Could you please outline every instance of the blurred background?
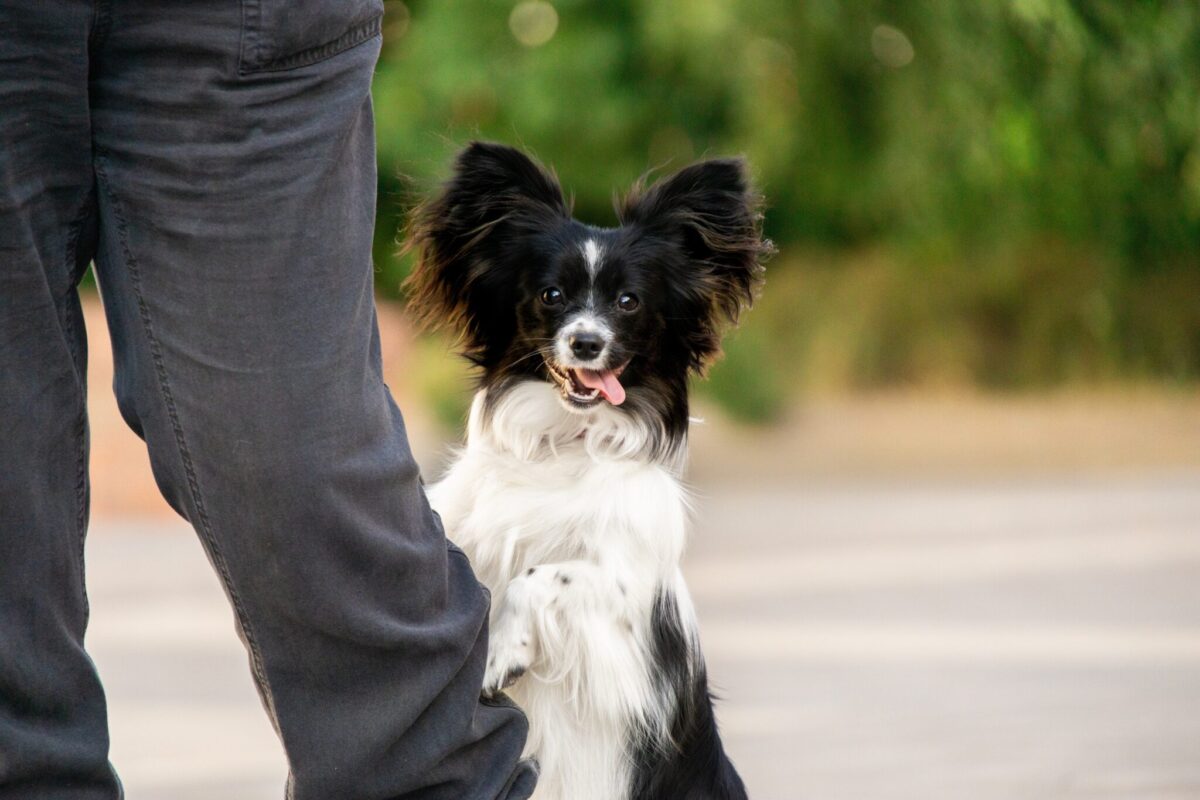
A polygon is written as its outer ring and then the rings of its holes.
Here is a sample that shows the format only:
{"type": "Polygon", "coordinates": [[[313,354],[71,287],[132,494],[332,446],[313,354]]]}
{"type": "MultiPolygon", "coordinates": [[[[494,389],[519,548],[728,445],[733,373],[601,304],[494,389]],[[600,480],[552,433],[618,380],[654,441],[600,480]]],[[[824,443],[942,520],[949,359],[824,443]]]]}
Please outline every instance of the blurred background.
{"type": "Polygon", "coordinates": [[[376,254],[382,295],[396,297],[408,264],[395,255],[395,240],[409,200],[444,175],[454,148],[476,135],[523,145],[556,168],[584,221],[613,225],[612,197],[649,169],[661,174],[704,155],[746,154],[768,200],[767,232],[781,248],[760,306],[729,344],[729,356],[703,390],[735,418],[764,423],[785,416],[797,392],[915,387],[966,387],[1002,391],[1147,383],[1184,387],[1200,378],[1200,9],[1192,2],[1005,0],[986,2],[840,2],[836,0],[704,0],[513,2],[462,0],[454,3],[388,3],[387,40],[376,83],[382,213],[376,254]]]}
{"type": "MultiPolygon", "coordinates": [[[[380,179],[375,259],[387,376],[405,414],[426,477],[435,478],[461,428],[471,381],[445,339],[414,333],[405,316],[401,283],[411,264],[398,253],[406,211],[445,177],[454,150],[475,136],[518,144],[555,168],[583,221],[613,225],[612,200],[641,175],[661,175],[705,155],[745,154],[767,199],[766,230],[778,246],[763,294],[698,392],[691,478],[697,497],[695,538],[685,567],[696,596],[728,745],[755,798],[1200,798],[1200,4],[1162,0],[990,0],[970,3],[837,0],[458,0],[452,3],[387,0],[383,51],[375,82],[380,179]]],[[[93,524],[90,540],[91,648],[109,690],[115,764],[135,798],[277,798],[286,767],[256,697],[221,593],[193,537],[157,496],[140,442],[119,422],[97,298],[85,303],[92,338],[93,524]]]]}

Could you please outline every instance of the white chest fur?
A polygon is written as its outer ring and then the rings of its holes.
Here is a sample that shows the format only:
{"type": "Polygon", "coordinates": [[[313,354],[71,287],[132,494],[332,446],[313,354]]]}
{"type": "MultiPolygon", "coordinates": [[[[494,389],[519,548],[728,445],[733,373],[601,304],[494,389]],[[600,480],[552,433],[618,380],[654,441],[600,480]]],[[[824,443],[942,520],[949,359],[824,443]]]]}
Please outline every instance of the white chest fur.
{"type": "Polygon", "coordinates": [[[493,648],[502,634],[494,623],[506,611],[506,596],[531,567],[554,571],[543,573],[557,591],[529,613],[530,638],[536,642],[527,673],[510,692],[531,718],[527,752],[537,756],[542,766],[537,800],[613,800],[626,792],[628,769],[625,753],[631,731],[639,725],[665,724],[654,695],[651,671],[651,609],[661,587],[669,586],[687,602],[678,570],[685,539],[687,496],[672,466],[646,458],[651,432],[624,412],[604,405],[587,416],[567,412],[548,383],[528,382],[511,389],[485,413],[482,392],[473,405],[467,443],[444,478],[428,490],[431,503],[441,515],[448,535],[469,554],[478,577],[493,593],[493,648]]]}
{"type": "Polygon", "coordinates": [[[682,555],[685,536],[687,497],[671,466],[642,459],[649,432],[617,410],[605,406],[584,417],[563,409],[552,386],[530,381],[510,391],[484,420],[482,392],[473,405],[467,444],[442,480],[429,489],[430,502],[442,517],[448,536],[467,551],[481,580],[493,591],[495,604],[506,583],[529,566],[581,558],[606,569],[628,571],[666,580],[672,577],[682,555]]]}

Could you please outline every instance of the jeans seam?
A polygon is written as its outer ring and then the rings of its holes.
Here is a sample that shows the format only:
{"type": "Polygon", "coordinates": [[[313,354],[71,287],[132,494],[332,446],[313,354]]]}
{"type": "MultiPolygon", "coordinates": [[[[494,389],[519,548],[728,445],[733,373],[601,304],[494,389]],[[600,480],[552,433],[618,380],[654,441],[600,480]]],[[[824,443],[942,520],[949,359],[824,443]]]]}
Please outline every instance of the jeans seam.
{"type": "Polygon", "coordinates": [[[167,411],[199,524],[197,528],[227,591],[238,618],[251,658],[252,672],[262,692],[273,720],[278,721],[274,700],[265,675],[260,649],[220,546],[212,532],[193,462],[170,386],[159,341],[154,333],[148,307],[143,296],[139,263],[130,249],[127,236],[128,224],[104,168],[105,156],[98,152],[95,158],[95,170],[98,183],[111,203],[117,226],[117,235],[138,307],[138,312],[154,363],[160,396],[167,411]]]}
{"type": "MultiPolygon", "coordinates": [[[[80,592],[84,617],[88,616],[90,609],[86,588],[85,554],[87,461],[86,431],[87,421],[86,375],[80,369],[82,358],[76,342],[76,320],[69,308],[63,317],[68,350],[71,356],[78,386],[79,408],[76,430],[76,480],[75,485],[76,507],[76,563],[80,577],[78,588],[80,592]]],[[[65,265],[68,277],[68,300],[71,291],[76,291],[79,238],[94,198],[93,189],[89,188],[85,193],[79,210],[68,227],[65,265]]]]}
{"type": "Polygon", "coordinates": [[[282,71],[315,64],[358,46],[378,36],[382,29],[382,16],[377,16],[351,29],[334,40],[281,57],[264,61],[259,58],[262,47],[257,31],[253,31],[254,43],[251,48],[254,58],[248,59],[250,63],[243,57],[239,59],[239,74],[246,75],[262,72],[282,71]]]}
{"type": "Polygon", "coordinates": [[[245,66],[247,59],[252,63],[258,63],[261,59],[259,53],[261,46],[261,37],[259,33],[260,16],[260,8],[258,0],[242,0],[242,26],[239,47],[239,73],[244,74],[248,71],[245,66]]]}
{"type": "Polygon", "coordinates": [[[88,41],[89,48],[94,48],[102,44],[108,33],[111,26],[112,12],[112,0],[95,0],[93,7],[93,16],[88,41]]]}

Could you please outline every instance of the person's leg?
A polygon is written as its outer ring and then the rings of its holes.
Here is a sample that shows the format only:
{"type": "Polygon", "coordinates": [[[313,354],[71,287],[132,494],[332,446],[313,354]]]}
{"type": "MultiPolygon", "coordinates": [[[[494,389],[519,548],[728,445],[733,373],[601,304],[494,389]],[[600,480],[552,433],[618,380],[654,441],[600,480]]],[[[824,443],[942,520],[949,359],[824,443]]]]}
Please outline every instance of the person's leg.
{"type": "Polygon", "coordinates": [[[88,502],[85,397],[86,345],[76,286],[94,247],[94,204],[88,106],[88,39],[93,17],[91,3],[44,0],[5,0],[0,5],[0,798],[116,798],[120,790],[109,764],[105,701],[93,666],[82,647],[88,612],[83,581],[82,549],[88,502]]]}
{"type": "Polygon", "coordinates": [[[524,716],[514,706],[479,704],[486,643],[487,599],[461,552],[450,549],[423,493],[401,417],[382,381],[370,258],[376,184],[370,82],[379,46],[373,4],[329,0],[239,2],[127,0],[117,3],[97,48],[93,109],[101,223],[97,270],[117,352],[117,393],[124,415],[146,440],[159,484],[171,504],[195,526],[231,598],[259,689],[289,756],[291,796],[299,800],[334,798],[522,798],[532,789],[532,772],[516,766],[526,732],[524,716]],[[273,14],[286,1],[292,13],[273,14]]]}

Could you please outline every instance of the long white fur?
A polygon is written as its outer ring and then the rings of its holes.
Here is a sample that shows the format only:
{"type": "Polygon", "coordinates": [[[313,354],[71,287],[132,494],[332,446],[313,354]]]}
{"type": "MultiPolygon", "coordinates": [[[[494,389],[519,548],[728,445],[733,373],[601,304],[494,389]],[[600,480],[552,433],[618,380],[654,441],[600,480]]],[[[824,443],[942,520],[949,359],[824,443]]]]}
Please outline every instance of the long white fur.
{"type": "Polygon", "coordinates": [[[550,383],[528,380],[508,390],[487,409],[484,391],[476,396],[470,416],[467,443],[444,478],[428,490],[431,503],[442,517],[448,535],[469,553],[478,577],[492,592],[492,625],[485,687],[498,685],[510,671],[528,670],[508,691],[531,719],[526,754],[536,756],[542,768],[536,800],[618,800],[627,796],[630,778],[627,750],[631,734],[645,726],[662,742],[667,742],[668,711],[655,691],[651,666],[651,612],[658,587],[674,589],[686,631],[696,631],[690,601],[679,570],[684,545],[688,500],[674,463],[658,463],[651,456],[654,434],[634,417],[604,403],[586,414],[569,412],[550,383]]]}

